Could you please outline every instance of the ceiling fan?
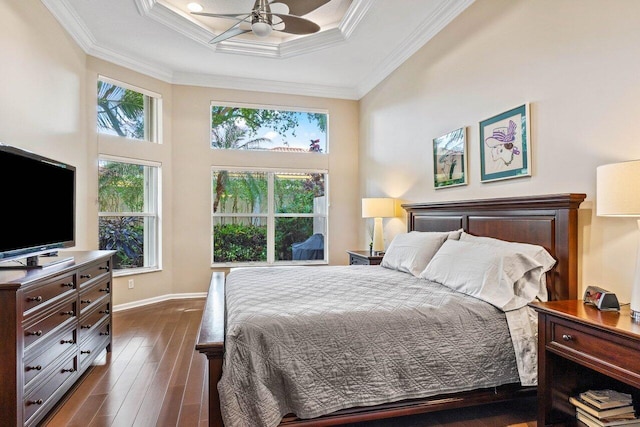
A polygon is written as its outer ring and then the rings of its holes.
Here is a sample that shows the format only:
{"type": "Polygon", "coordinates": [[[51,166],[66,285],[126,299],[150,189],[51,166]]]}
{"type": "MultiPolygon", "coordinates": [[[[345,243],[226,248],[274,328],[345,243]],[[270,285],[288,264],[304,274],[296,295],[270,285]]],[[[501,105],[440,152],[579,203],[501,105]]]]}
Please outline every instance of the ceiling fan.
{"type": "Polygon", "coordinates": [[[273,31],[299,35],[311,34],[320,30],[320,26],[312,21],[302,17],[330,1],[331,0],[256,0],[251,12],[221,14],[202,12],[191,12],[191,14],[211,17],[231,19],[238,21],[222,33],[213,38],[210,43],[214,44],[238,35],[251,32],[259,37],[266,37],[273,31]],[[271,12],[271,4],[282,4],[288,7],[288,13],[271,12]],[[251,29],[240,28],[241,23],[251,23],[251,29]]]}

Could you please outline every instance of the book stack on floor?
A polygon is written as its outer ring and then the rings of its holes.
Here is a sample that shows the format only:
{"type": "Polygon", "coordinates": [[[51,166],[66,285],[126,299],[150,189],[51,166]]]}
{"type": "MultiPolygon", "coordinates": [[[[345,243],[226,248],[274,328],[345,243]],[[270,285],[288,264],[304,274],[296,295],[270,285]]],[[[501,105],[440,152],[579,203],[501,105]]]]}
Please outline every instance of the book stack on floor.
{"type": "Polygon", "coordinates": [[[636,416],[631,395],[613,390],[589,390],[579,394],[578,396],[572,396],[569,400],[576,408],[576,418],[587,426],[592,427],[625,426],[625,427],[640,426],[640,419],[636,416]]]}

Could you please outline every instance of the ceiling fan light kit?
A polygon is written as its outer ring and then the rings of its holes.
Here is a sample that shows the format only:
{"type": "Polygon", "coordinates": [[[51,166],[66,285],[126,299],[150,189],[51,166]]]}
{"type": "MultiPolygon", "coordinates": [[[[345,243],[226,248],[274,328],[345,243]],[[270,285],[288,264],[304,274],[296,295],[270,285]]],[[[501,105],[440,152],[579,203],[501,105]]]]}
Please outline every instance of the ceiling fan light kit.
{"type": "Polygon", "coordinates": [[[249,12],[225,14],[221,14],[206,12],[192,12],[192,14],[204,16],[237,20],[237,22],[223,32],[219,34],[209,42],[213,44],[220,42],[235,36],[251,32],[256,36],[263,38],[268,36],[274,31],[298,35],[311,34],[320,31],[320,26],[311,20],[301,17],[331,1],[327,0],[256,0],[252,10],[249,12]],[[285,5],[288,9],[288,13],[274,13],[269,6],[276,3],[285,5]],[[251,30],[240,29],[240,24],[249,22],[250,18],[251,30]]]}

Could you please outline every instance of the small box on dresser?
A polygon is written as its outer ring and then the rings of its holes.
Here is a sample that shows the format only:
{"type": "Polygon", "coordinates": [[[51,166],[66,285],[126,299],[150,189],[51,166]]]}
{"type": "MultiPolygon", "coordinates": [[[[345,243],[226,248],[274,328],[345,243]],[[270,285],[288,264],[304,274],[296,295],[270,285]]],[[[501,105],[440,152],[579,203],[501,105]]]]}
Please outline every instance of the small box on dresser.
{"type": "Polygon", "coordinates": [[[56,405],[60,399],[72,386],[103,350],[110,351],[111,339],[111,291],[112,283],[111,260],[114,251],[87,251],[83,252],[64,252],[65,256],[73,256],[73,261],[54,265],[43,269],[0,271],[0,368],[2,383],[0,390],[0,405],[3,413],[0,419],[0,426],[36,426],[56,405]]]}

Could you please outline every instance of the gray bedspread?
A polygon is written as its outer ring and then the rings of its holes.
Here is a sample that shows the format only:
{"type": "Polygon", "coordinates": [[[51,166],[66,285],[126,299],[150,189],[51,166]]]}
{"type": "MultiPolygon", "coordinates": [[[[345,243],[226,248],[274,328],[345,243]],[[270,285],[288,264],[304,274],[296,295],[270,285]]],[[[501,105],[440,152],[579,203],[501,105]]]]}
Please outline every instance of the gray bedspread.
{"type": "Polygon", "coordinates": [[[394,401],[519,382],[518,370],[505,314],[486,302],[458,293],[438,284],[378,266],[238,268],[226,277],[227,324],[223,373],[218,385],[223,419],[226,426],[276,426],[284,414],[293,413],[302,418],[311,418],[349,407],[374,405],[394,401]]]}

